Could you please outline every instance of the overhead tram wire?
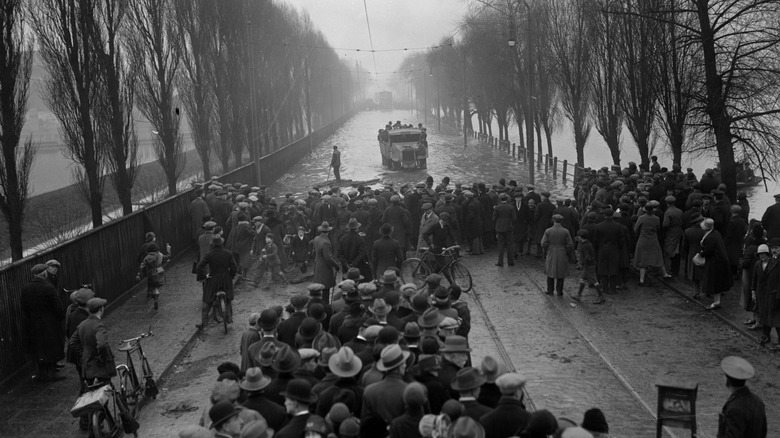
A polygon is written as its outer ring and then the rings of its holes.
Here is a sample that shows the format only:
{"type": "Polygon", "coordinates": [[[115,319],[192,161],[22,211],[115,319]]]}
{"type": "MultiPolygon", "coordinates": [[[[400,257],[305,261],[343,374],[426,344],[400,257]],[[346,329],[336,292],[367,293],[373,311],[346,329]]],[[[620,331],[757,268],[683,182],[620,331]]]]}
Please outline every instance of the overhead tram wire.
{"type": "Polygon", "coordinates": [[[369,41],[370,43],[373,62],[375,71],[378,71],[376,63],[375,51],[374,48],[372,34],[371,30],[369,17],[368,13],[366,0],[363,0],[366,20],[369,37],[369,41]]]}

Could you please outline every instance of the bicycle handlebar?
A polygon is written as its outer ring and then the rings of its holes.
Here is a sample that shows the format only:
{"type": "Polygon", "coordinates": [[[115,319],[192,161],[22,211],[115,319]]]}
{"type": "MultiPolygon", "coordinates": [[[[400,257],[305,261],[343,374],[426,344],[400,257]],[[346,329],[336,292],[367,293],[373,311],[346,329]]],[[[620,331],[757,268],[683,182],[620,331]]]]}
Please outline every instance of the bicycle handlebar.
{"type": "Polygon", "coordinates": [[[69,294],[78,290],[82,288],[93,290],[93,285],[89,283],[85,283],[76,288],[72,289],[63,288],[63,292],[69,294]]]}
{"type": "Polygon", "coordinates": [[[153,336],[154,335],[151,331],[151,330],[146,333],[143,333],[137,337],[128,339],[127,340],[123,340],[119,342],[120,346],[121,344],[130,343],[134,343],[139,341],[144,338],[153,336]]]}

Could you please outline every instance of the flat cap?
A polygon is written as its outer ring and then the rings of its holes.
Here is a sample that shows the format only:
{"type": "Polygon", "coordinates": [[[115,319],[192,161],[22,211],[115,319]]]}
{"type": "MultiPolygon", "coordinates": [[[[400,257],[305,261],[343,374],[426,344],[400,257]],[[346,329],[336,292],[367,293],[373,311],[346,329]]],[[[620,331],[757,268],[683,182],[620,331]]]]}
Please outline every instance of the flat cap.
{"type": "Polygon", "coordinates": [[[107,304],[107,300],[100,298],[95,297],[88,300],[86,304],[87,307],[90,312],[93,312],[99,309],[107,304]]]}
{"type": "Polygon", "coordinates": [[[495,382],[502,394],[511,394],[524,387],[528,379],[517,373],[505,373],[498,377],[495,382]]]}

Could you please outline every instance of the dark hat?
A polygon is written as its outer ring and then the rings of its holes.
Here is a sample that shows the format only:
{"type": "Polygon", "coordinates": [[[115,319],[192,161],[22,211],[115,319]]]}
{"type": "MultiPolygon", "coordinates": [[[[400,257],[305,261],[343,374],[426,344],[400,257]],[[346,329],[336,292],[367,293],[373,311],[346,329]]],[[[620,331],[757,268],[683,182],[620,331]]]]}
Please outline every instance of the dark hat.
{"type": "Polygon", "coordinates": [[[303,319],[297,333],[305,340],[312,340],[319,334],[322,329],[320,322],[315,319],[311,317],[307,317],[303,319]]]}
{"type": "Polygon", "coordinates": [[[440,299],[449,299],[450,297],[448,290],[443,286],[439,286],[435,288],[434,294],[435,298],[440,299]]]}
{"type": "Polygon", "coordinates": [[[438,354],[440,349],[440,342],[436,336],[426,335],[422,337],[419,345],[421,353],[424,354],[438,354]]]}
{"type": "Polygon", "coordinates": [[[780,238],[775,237],[773,238],[772,238],[767,241],[767,245],[771,248],[772,247],[780,247],[780,238]]]}
{"type": "Polygon", "coordinates": [[[350,316],[360,316],[363,312],[363,308],[359,299],[357,300],[350,303],[349,304],[349,309],[348,311],[350,316]]]}
{"type": "Polygon", "coordinates": [[[441,369],[441,357],[437,354],[421,354],[418,356],[417,365],[420,372],[424,372],[441,369]]]}
{"type": "Polygon", "coordinates": [[[216,222],[212,221],[206,221],[202,226],[204,229],[209,230],[210,230],[217,226],[216,222]]]}
{"type": "Polygon", "coordinates": [[[401,294],[395,290],[392,290],[385,293],[385,301],[388,306],[393,307],[398,306],[400,302],[401,298],[401,294]]]}
{"type": "Polygon", "coordinates": [[[406,386],[403,391],[403,403],[409,408],[420,408],[427,403],[427,390],[425,386],[418,382],[412,382],[406,386]]]}
{"type": "Polygon", "coordinates": [[[544,408],[531,413],[528,423],[523,431],[534,436],[539,435],[550,435],[556,433],[558,426],[557,421],[554,415],[544,408]]]}
{"type": "Polygon", "coordinates": [[[386,325],[381,328],[377,337],[376,344],[388,345],[398,343],[400,336],[400,334],[394,326],[386,325]]]}
{"type": "Polygon", "coordinates": [[[589,230],[585,229],[580,229],[577,234],[580,238],[584,239],[588,239],[590,237],[590,233],[589,230]]]}
{"type": "Polygon", "coordinates": [[[211,427],[216,429],[222,424],[240,413],[241,409],[237,408],[230,401],[220,401],[211,407],[209,411],[209,417],[212,423],[211,427]]]}
{"type": "Polygon", "coordinates": [[[394,284],[397,280],[397,275],[395,270],[386,270],[382,276],[380,282],[384,284],[394,284]]]}
{"type": "Polygon", "coordinates": [[[439,285],[442,279],[442,276],[438,274],[433,273],[433,274],[428,275],[425,280],[425,281],[429,286],[434,286],[434,287],[439,285]]]}
{"type": "Polygon", "coordinates": [[[301,308],[305,306],[308,302],[309,298],[306,296],[302,294],[296,294],[291,297],[290,300],[291,305],[295,308],[301,308]]]}
{"type": "Polygon", "coordinates": [[[224,240],[223,238],[219,236],[214,236],[210,244],[215,247],[220,247],[224,245],[224,240]]]}
{"type": "Polygon", "coordinates": [[[348,418],[341,423],[339,427],[338,434],[339,438],[355,438],[359,436],[360,432],[360,427],[356,419],[348,418]]]}
{"type": "Polygon", "coordinates": [[[472,367],[467,367],[459,370],[451,384],[452,389],[456,391],[469,391],[479,387],[486,382],[485,376],[480,373],[480,371],[472,367]]]}
{"type": "Polygon", "coordinates": [[[259,320],[259,324],[262,330],[270,331],[277,328],[280,322],[278,315],[275,310],[271,309],[267,309],[262,311],[259,320]]]}
{"type": "Polygon", "coordinates": [[[384,223],[380,228],[380,234],[386,236],[392,234],[393,229],[392,225],[388,223],[384,223]]]}
{"type": "Polygon", "coordinates": [[[34,275],[38,275],[47,270],[48,269],[48,265],[44,264],[35,264],[31,270],[33,274],[34,275]]]}
{"type": "Polygon", "coordinates": [[[419,339],[421,336],[421,332],[420,328],[418,324],[414,322],[407,322],[404,328],[404,332],[403,334],[404,338],[415,339],[419,339]]]}
{"type": "Polygon", "coordinates": [[[581,426],[588,431],[592,432],[605,433],[603,434],[609,433],[609,429],[604,413],[600,409],[596,408],[591,408],[585,412],[583,420],[581,426]]]}
{"type": "Polygon", "coordinates": [[[332,230],[332,228],[327,221],[324,221],[317,229],[318,231],[323,232],[327,232],[332,230]]]}
{"type": "Polygon", "coordinates": [[[276,344],[272,342],[264,342],[261,347],[257,353],[257,357],[253,358],[262,366],[267,367],[272,365],[274,357],[279,348],[278,348],[276,344]]]}
{"type": "Polygon", "coordinates": [[[308,307],[307,315],[312,318],[319,322],[320,322],[327,318],[327,313],[325,308],[323,304],[319,303],[313,303],[308,307]]]}
{"type": "Polygon", "coordinates": [[[240,388],[250,392],[262,390],[271,383],[272,379],[262,374],[262,370],[257,367],[253,367],[246,370],[244,377],[239,384],[240,388]]]}
{"type": "Polygon", "coordinates": [[[288,382],[285,391],[280,393],[284,397],[307,404],[314,404],[317,400],[317,396],[313,394],[311,384],[305,379],[296,378],[288,382]]]}
{"type": "Polygon", "coordinates": [[[306,288],[309,292],[310,296],[316,296],[321,295],[323,290],[326,289],[325,285],[324,285],[320,283],[312,283],[306,288]]]}
{"type": "Polygon", "coordinates": [[[396,368],[407,361],[411,353],[407,351],[403,351],[398,344],[387,345],[382,351],[378,363],[377,361],[376,368],[380,371],[388,371],[396,368]]]}
{"type": "Polygon", "coordinates": [[[445,339],[445,343],[444,348],[441,349],[441,352],[469,352],[472,350],[468,347],[468,343],[465,337],[457,335],[450,335],[445,339]]]}
{"type": "Polygon", "coordinates": [[[362,362],[360,358],[354,355],[354,353],[351,348],[346,346],[340,348],[337,353],[330,357],[328,364],[330,371],[337,376],[342,377],[351,377],[356,375],[362,370],[362,362]]]}
{"type": "Polygon", "coordinates": [[[437,308],[427,308],[422,315],[418,317],[418,325],[423,328],[429,328],[438,327],[439,323],[441,323],[444,318],[441,314],[437,308]]]}
{"type": "Polygon", "coordinates": [[[350,218],[346,226],[348,230],[358,230],[361,225],[357,220],[357,219],[353,217],[354,218],[350,218]]]}
{"type": "Polygon", "coordinates": [[[411,302],[413,310],[418,313],[423,313],[430,307],[429,296],[427,291],[418,292],[412,297],[411,302]]]}
{"type": "Polygon", "coordinates": [[[446,415],[454,421],[458,421],[456,420],[463,415],[465,408],[458,400],[450,399],[445,402],[442,406],[441,413],[446,415]]]}
{"type": "Polygon", "coordinates": [[[86,305],[89,300],[95,297],[94,293],[91,289],[85,288],[81,288],[71,293],[70,299],[80,305],[86,305]]]}
{"type": "Polygon", "coordinates": [[[274,354],[271,364],[271,367],[276,371],[280,373],[291,373],[297,369],[300,365],[301,360],[299,354],[296,350],[285,344],[274,354]]]}
{"type": "Polygon", "coordinates": [[[107,300],[106,300],[102,298],[95,297],[90,299],[86,302],[87,309],[92,313],[94,313],[98,310],[103,307],[107,304],[107,300]]]}

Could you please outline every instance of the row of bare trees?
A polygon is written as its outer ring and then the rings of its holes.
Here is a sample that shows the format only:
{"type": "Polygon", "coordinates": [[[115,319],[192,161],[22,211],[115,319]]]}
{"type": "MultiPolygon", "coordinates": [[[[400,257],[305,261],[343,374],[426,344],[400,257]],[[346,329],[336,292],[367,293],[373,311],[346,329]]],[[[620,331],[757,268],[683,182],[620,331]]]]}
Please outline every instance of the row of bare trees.
{"type": "Polygon", "coordinates": [[[106,180],[116,189],[124,214],[132,213],[132,190],[136,180],[138,140],[134,122],[138,112],[152,124],[154,152],[166,178],[168,195],[174,195],[185,165],[184,142],[181,133],[181,115],[186,115],[205,179],[213,174],[212,156],[218,158],[221,173],[242,165],[246,152],[253,161],[344,115],[357,93],[350,66],[342,61],[307,16],[284,4],[270,0],[0,0],[0,140],[2,144],[0,179],[0,208],[9,225],[13,260],[22,257],[22,221],[29,196],[27,187],[36,149],[31,139],[20,145],[33,60],[38,56],[47,74],[40,89],[43,99],[60,124],[64,155],[74,163],[73,178],[90,207],[92,224],[96,227],[103,223],[103,195],[106,180]]]}
{"type": "Polygon", "coordinates": [[[548,153],[552,155],[551,132],[561,127],[561,117],[568,119],[572,128],[578,164],[583,166],[585,145],[594,126],[609,148],[614,164],[621,164],[621,135],[626,128],[637,146],[642,164],[647,165],[657,143],[668,148],[675,164],[680,164],[683,152],[696,153],[715,148],[724,180],[733,195],[736,188],[736,160],[749,160],[766,175],[775,174],[780,162],[780,106],[777,97],[780,87],[780,0],[478,0],[464,19],[457,37],[450,37],[424,55],[408,56],[404,68],[418,95],[423,85],[447,90],[439,105],[445,114],[457,118],[466,113],[465,125],[470,128],[472,115],[477,115],[478,130],[492,135],[492,121],[495,116],[499,139],[508,139],[508,123],[513,117],[523,146],[542,154],[544,131],[548,153]],[[438,65],[445,73],[435,74],[438,65]]]}

